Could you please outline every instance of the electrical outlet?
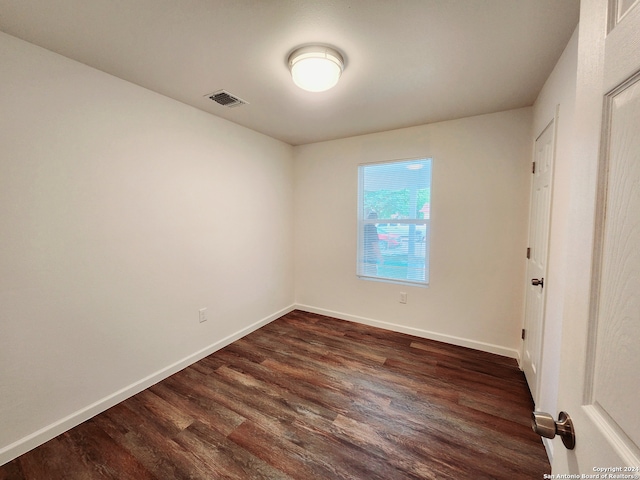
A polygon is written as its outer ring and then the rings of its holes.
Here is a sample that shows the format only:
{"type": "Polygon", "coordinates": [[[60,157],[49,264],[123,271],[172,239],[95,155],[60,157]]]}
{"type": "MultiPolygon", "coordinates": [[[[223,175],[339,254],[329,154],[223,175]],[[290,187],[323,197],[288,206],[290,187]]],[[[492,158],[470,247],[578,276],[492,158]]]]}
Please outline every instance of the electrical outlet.
{"type": "Polygon", "coordinates": [[[405,304],[407,303],[407,293],[405,292],[400,292],[399,301],[400,303],[405,304]]]}
{"type": "Polygon", "coordinates": [[[201,308],[199,311],[199,322],[202,323],[208,320],[207,308],[201,308]]]}

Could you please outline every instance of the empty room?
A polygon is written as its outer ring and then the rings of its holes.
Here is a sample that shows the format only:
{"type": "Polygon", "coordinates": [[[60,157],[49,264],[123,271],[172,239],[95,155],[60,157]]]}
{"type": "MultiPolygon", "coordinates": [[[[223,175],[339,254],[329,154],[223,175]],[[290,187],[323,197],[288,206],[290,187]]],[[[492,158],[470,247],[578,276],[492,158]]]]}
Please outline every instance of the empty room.
{"type": "Polygon", "coordinates": [[[624,478],[640,478],[640,414],[637,410],[640,325],[640,48],[640,2],[595,0],[344,0],[0,0],[0,479],[461,479],[624,478]]]}

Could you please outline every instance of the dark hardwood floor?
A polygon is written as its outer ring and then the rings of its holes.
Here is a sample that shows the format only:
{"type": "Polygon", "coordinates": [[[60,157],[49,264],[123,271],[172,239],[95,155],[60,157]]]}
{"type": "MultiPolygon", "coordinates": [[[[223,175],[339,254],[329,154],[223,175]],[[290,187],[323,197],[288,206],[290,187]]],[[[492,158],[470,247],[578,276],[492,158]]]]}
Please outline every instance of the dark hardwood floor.
{"type": "Polygon", "coordinates": [[[530,428],[531,399],[523,375],[513,359],[299,311],[294,311],[0,468],[0,479],[162,479],[381,479],[540,479],[551,470],[541,441],[530,428]]]}

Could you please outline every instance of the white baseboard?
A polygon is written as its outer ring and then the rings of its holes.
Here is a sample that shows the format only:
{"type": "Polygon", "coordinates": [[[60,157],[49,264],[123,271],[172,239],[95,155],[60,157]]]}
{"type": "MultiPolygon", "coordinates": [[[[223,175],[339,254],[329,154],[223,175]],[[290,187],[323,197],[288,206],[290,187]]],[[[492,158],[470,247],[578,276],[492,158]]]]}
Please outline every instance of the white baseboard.
{"type": "Polygon", "coordinates": [[[340,319],[382,328],[393,331],[413,335],[419,337],[474,349],[513,358],[520,362],[520,352],[517,350],[501,346],[473,340],[430,331],[372,319],[348,314],[302,304],[296,304],[296,309],[312,313],[315,313],[340,319]]]}
{"type": "Polygon", "coordinates": [[[280,317],[294,310],[295,306],[291,305],[252,324],[144,378],[128,386],[29,435],[5,447],[0,450],[0,466],[63,433],[87,420],[183,369],[222,348],[280,317]]]}

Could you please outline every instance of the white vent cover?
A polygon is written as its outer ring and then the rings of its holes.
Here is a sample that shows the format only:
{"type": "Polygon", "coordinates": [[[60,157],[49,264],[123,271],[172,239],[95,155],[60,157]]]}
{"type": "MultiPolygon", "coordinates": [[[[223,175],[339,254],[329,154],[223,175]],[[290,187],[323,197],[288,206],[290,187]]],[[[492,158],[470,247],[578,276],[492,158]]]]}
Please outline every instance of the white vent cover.
{"type": "Polygon", "coordinates": [[[249,103],[236,96],[224,90],[220,90],[207,95],[206,96],[210,99],[219,104],[226,107],[231,108],[243,105],[249,103]]]}

